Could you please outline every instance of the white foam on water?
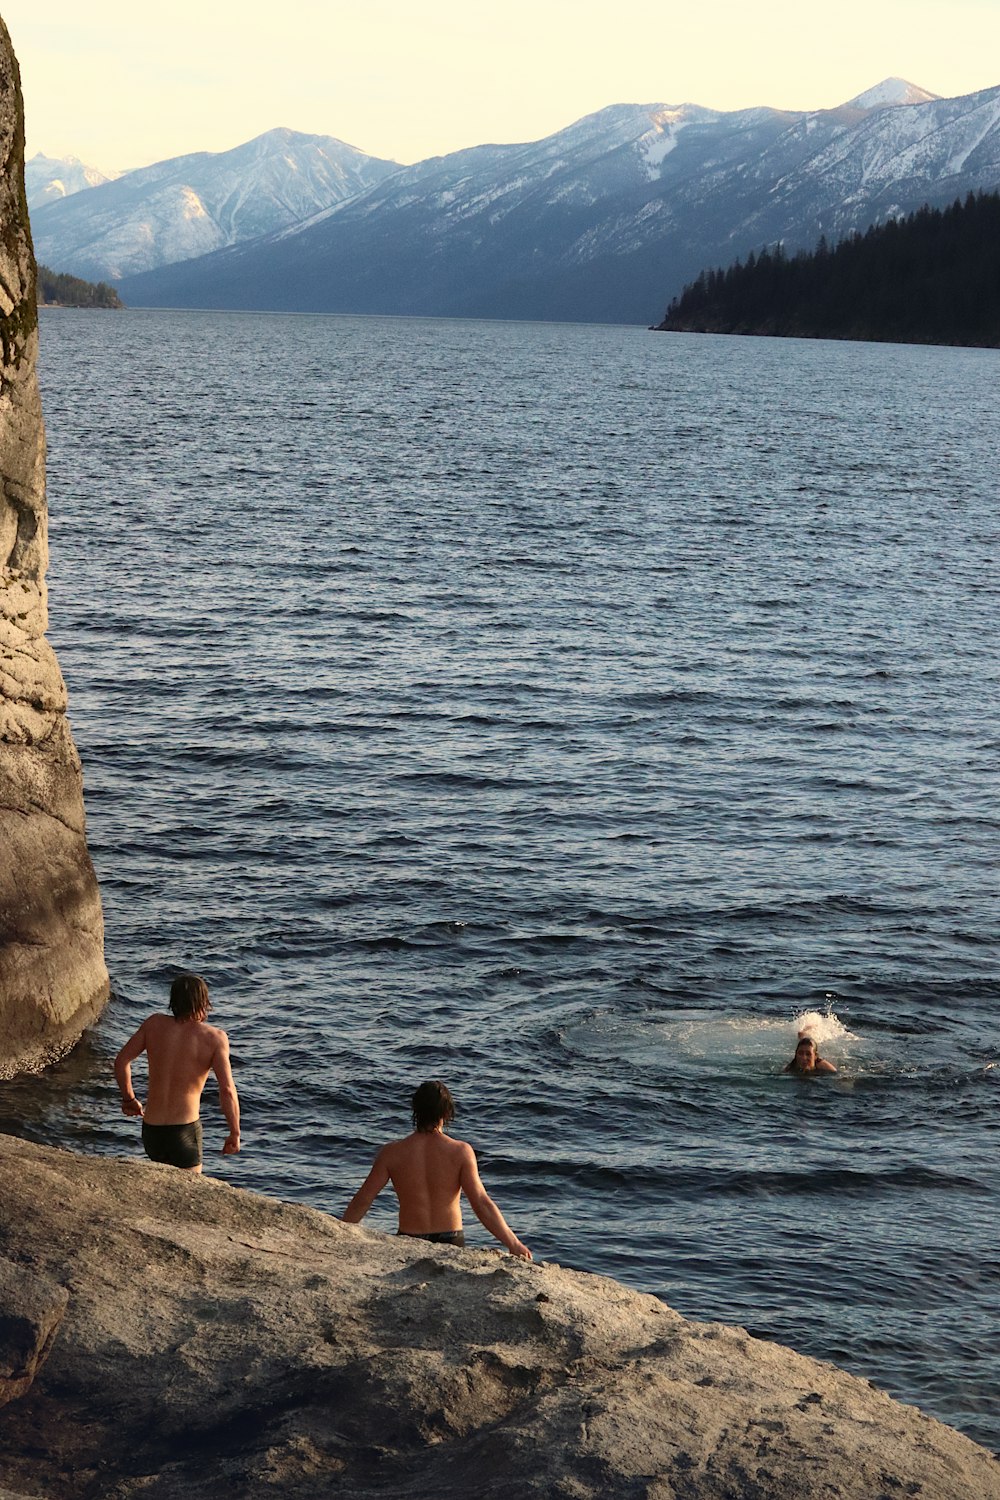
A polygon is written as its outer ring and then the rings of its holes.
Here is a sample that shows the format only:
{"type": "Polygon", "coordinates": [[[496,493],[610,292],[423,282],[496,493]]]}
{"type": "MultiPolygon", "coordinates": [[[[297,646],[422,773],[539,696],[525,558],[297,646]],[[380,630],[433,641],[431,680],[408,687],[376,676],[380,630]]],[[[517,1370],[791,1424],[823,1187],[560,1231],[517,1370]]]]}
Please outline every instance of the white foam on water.
{"type": "Polygon", "coordinates": [[[703,1011],[676,1012],[668,1019],[625,1020],[604,1016],[570,1029],[566,1038],[575,1049],[589,1055],[613,1055],[653,1066],[686,1065],[724,1071],[733,1064],[756,1063],[769,1071],[790,1061],[800,1032],[806,1031],[819,1044],[832,1044],[830,1059],[836,1061],[840,1051],[836,1043],[852,1044],[859,1040],[830,1009],[826,1014],[814,1011],[802,1012],[789,1019],[710,1014],[703,1011]]]}

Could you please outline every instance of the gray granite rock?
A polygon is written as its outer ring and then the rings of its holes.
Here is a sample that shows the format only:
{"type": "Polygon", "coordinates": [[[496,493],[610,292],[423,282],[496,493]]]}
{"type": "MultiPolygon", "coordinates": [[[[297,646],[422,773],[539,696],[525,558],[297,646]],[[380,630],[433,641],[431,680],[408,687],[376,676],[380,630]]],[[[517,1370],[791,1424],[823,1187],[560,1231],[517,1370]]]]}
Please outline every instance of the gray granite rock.
{"type": "Polygon", "coordinates": [[[102,1008],[108,993],[100,896],[86,844],[81,769],[66,715],[66,690],[57,661],[46,638],[47,604],[45,577],[48,559],[44,429],[36,371],[38,340],[34,266],[23,181],[23,114],[18,70],[5,27],[0,20],[0,1074],[40,1065],[72,1043],[102,1008]]]}
{"type": "Polygon", "coordinates": [[[0,1407],[21,1396],[27,1391],[47,1357],[68,1303],[68,1292],[48,1277],[0,1258],[0,1407]]]}
{"type": "Polygon", "coordinates": [[[23,1257],[69,1289],[70,1302],[52,1353],[27,1394],[0,1412],[0,1483],[47,1500],[240,1500],[390,1497],[394,1500],[641,1500],[1000,1500],[1000,1465],[991,1454],[951,1429],[835,1368],[723,1325],[688,1322],[660,1301],[603,1278],[487,1252],[414,1244],[166,1167],[75,1155],[0,1136],[0,1254],[23,1257]]]}

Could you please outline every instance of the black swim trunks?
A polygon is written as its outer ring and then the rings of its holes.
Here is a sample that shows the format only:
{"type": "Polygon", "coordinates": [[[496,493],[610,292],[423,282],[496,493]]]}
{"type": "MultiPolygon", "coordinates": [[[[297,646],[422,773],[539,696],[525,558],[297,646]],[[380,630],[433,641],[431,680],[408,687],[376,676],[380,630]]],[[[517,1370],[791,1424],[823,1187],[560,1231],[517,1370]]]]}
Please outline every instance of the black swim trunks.
{"type": "Polygon", "coordinates": [[[142,1141],[147,1157],[156,1162],[189,1169],[199,1166],[202,1161],[202,1129],[201,1120],[189,1123],[176,1125],[153,1125],[142,1122],[142,1141]]]}
{"type": "Polygon", "coordinates": [[[433,1243],[446,1244],[461,1247],[465,1246],[464,1230],[451,1230],[421,1234],[415,1234],[401,1231],[397,1231],[398,1237],[405,1237],[416,1238],[433,1243]]]}

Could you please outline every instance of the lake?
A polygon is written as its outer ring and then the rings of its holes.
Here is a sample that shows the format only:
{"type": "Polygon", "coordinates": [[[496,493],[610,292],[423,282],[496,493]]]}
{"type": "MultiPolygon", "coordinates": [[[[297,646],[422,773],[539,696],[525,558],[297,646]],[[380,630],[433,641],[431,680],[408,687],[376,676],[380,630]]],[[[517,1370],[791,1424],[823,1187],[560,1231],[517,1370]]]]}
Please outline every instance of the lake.
{"type": "MultiPolygon", "coordinates": [[[[650,334],[633,328],[320,317],[47,310],[41,317],[41,375],[49,439],[51,637],[69,684],[72,723],[85,768],[90,844],[103,891],[114,999],[100,1025],[46,1079],[0,1084],[0,1127],[87,1151],[138,1154],[138,1130],[120,1115],[109,1060],[182,967],[203,973],[232,1044],[245,1122],[244,1154],[225,1160],[215,1095],[205,1098],[207,1168],[233,1183],[340,1213],[382,1142],[407,1130],[409,1092],[426,1076],[448,1081],[489,1189],[535,1256],[615,1276],[696,1318],[724,1320],[846,1367],[1000,1450],[997,1342],[1000,1070],[997,865],[1000,746],[996,352],[650,334]],[[805,1023],[839,1072],[803,1081],[781,1073],[805,1023]]],[[[366,1222],[395,1229],[388,1192],[366,1222]]]]}

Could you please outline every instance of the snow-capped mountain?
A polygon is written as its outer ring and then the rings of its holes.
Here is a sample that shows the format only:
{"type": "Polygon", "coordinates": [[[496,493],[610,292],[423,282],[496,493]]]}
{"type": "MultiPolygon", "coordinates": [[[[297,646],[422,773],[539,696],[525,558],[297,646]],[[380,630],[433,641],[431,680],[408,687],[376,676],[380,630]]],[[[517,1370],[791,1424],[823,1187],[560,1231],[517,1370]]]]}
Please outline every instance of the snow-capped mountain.
{"type": "Polygon", "coordinates": [[[38,259],[58,270],[93,279],[117,280],[126,275],[197,256],[276,231],[364,191],[398,168],[397,164],[373,158],[332,137],[301,134],[287,129],[275,129],[228,152],[196,153],[135,170],[74,197],[44,204],[32,214],[33,238],[38,259]]]}
{"type": "MultiPolygon", "coordinates": [[[[557,317],[592,316],[591,307],[579,308],[580,291],[561,284],[570,263],[594,272],[598,297],[623,277],[618,262],[622,237],[634,232],[635,221],[646,238],[661,236],[665,188],[712,170],[730,169],[744,159],[750,141],[758,153],[796,117],[765,109],[726,115],[697,106],[621,105],[604,109],[543,140],[522,145],[479,146],[403,168],[372,189],[282,233],[184,268],[167,266],[154,275],[127,279],[126,301],[167,305],[238,306],[401,313],[557,317]]],[[[654,307],[662,300],[663,269],[659,269],[654,307]]]]}
{"type": "Polygon", "coordinates": [[[74,156],[58,159],[38,154],[25,162],[25,184],[29,210],[33,213],[45,204],[57,201],[82,191],[113,180],[121,174],[106,173],[85,164],[74,156]]]}
{"type": "Polygon", "coordinates": [[[930,102],[941,97],[899,78],[893,77],[885,80],[852,99],[847,107],[867,109],[886,106],[923,103],[930,102]]]}
{"type": "Polygon", "coordinates": [[[522,145],[477,147],[397,170],[371,187],[279,232],[228,250],[122,281],[121,294],[132,304],[650,322],[697,271],[781,240],[790,250],[867,225],[873,220],[1000,184],[1000,87],[958,99],[940,99],[899,80],[890,80],[836,109],[802,113],[763,108],[725,113],[690,105],[618,105],[601,111],[542,141],[522,145]]]}
{"type": "Polygon", "coordinates": [[[940,99],[907,107],[873,110],[851,128],[821,143],[811,140],[801,160],[787,165],[766,156],[755,167],[756,183],[766,196],[745,221],[752,236],[773,240],[781,237],[795,244],[808,243],[807,229],[811,223],[832,238],[917,208],[927,202],[940,206],[971,191],[1000,187],[1000,87],[955,99],[940,99]]]}

